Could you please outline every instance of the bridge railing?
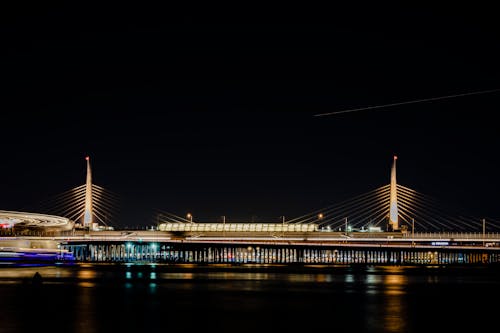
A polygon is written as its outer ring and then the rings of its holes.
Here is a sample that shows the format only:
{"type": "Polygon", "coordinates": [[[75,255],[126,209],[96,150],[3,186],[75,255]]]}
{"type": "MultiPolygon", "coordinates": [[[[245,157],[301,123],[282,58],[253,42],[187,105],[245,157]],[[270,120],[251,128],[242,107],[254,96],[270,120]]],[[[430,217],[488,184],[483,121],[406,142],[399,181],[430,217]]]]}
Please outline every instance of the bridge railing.
{"type": "Polygon", "coordinates": [[[468,239],[500,239],[500,233],[496,232],[492,233],[491,232],[487,233],[475,232],[477,233],[471,232],[415,232],[414,234],[410,233],[403,234],[403,238],[429,238],[429,239],[433,238],[468,239]]]}

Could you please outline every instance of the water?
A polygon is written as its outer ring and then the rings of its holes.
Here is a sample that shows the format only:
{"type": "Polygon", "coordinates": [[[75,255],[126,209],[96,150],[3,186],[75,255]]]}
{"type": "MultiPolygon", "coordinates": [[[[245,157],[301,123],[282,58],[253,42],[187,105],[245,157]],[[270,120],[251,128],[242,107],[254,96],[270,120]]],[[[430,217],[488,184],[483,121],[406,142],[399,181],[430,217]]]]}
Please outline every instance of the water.
{"type": "Polygon", "coordinates": [[[380,332],[482,332],[496,326],[499,315],[498,302],[500,294],[500,270],[485,268],[417,267],[334,267],[312,266],[304,268],[287,268],[272,266],[210,266],[204,267],[185,265],[105,265],[82,264],[69,266],[0,267],[0,332],[239,332],[380,332]],[[43,278],[39,285],[32,278],[37,271],[43,278]]]}

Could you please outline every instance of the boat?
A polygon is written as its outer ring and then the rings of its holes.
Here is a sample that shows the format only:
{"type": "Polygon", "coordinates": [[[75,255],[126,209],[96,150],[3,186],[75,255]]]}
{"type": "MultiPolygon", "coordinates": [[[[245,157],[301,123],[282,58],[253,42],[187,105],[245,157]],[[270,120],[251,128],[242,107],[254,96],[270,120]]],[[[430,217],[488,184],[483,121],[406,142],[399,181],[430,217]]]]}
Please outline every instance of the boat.
{"type": "Polygon", "coordinates": [[[59,262],[74,261],[75,259],[72,252],[62,249],[29,248],[15,247],[0,247],[0,262],[27,262],[54,263],[59,262]]]}

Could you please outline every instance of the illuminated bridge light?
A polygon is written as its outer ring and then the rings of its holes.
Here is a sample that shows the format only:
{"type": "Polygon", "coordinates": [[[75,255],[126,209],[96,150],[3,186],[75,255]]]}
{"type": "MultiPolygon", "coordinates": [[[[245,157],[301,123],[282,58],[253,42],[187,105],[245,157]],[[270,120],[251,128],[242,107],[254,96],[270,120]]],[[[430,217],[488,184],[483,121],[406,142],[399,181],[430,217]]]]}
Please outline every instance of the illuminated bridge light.
{"type": "Polygon", "coordinates": [[[259,223],[180,223],[166,222],[159,225],[159,230],[162,231],[196,232],[220,232],[222,231],[235,232],[311,232],[319,230],[317,224],[289,224],[259,223]]]}

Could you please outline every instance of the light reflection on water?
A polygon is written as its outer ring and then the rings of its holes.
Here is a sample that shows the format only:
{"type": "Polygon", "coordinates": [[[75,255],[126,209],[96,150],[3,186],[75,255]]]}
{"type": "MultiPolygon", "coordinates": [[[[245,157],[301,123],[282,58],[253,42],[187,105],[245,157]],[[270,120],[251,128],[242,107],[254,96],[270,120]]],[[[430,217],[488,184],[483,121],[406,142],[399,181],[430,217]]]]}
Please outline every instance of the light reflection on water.
{"type": "Polygon", "coordinates": [[[384,293],[390,295],[395,295],[402,294],[404,291],[404,287],[407,283],[408,281],[406,276],[400,274],[397,274],[393,275],[385,275],[383,284],[386,286],[384,293]]]}
{"type": "Polygon", "coordinates": [[[393,291],[387,293],[385,298],[384,317],[385,328],[386,332],[407,332],[406,325],[407,320],[405,304],[403,302],[402,293],[393,293],[394,289],[393,291]]]}
{"type": "MultiPolygon", "coordinates": [[[[445,274],[439,269],[420,271],[406,267],[375,267],[330,269],[293,271],[260,269],[248,270],[227,266],[218,266],[218,270],[198,269],[194,266],[142,265],[98,265],[87,264],[73,266],[17,267],[0,269],[0,313],[5,314],[4,327],[15,327],[24,315],[21,310],[25,304],[34,304],[42,298],[48,307],[38,310],[49,317],[50,309],[54,309],[71,318],[71,327],[63,327],[69,331],[84,332],[110,330],[105,321],[108,315],[122,318],[124,309],[133,309],[137,320],[121,327],[126,331],[160,323],[166,314],[171,318],[190,319],[193,312],[206,320],[212,319],[214,314],[224,313],[225,319],[220,331],[231,331],[230,327],[240,320],[251,318],[271,318],[283,328],[293,329],[297,323],[305,323],[322,329],[322,320],[331,320],[342,329],[342,324],[354,331],[413,332],[418,324],[418,318],[431,310],[438,311],[441,306],[455,307],[459,306],[453,297],[444,297],[439,301],[448,303],[436,305],[428,302],[435,294],[435,288],[443,288],[453,295],[456,291],[466,302],[480,294],[476,290],[480,284],[487,283],[494,290],[500,290],[500,278],[486,274],[457,272],[445,274]],[[33,289],[30,282],[36,271],[41,274],[43,282],[41,287],[33,289]],[[411,304],[415,299],[425,303],[425,309],[411,304]]],[[[239,330],[255,332],[259,329],[251,322],[239,330]]],[[[44,315],[37,320],[44,322],[44,315]]]]}
{"type": "MultiPolygon", "coordinates": [[[[120,265],[106,265],[82,264],[69,266],[17,267],[0,269],[0,284],[10,281],[19,281],[32,278],[36,272],[40,273],[45,281],[61,281],[70,280],[91,281],[95,280],[104,281],[117,278],[127,280],[155,280],[159,283],[165,283],[172,280],[181,281],[196,281],[200,280],[217,281],[282,281],[288,283],[316,283],[326,285],[343,284],[349,286],[364,285],[370,290],[376,289],[385,293],[394,294],[404,292],[402,286],[408,283],[407,271],[401,267],[388,267],[376,268],[369,266],[361,271],[342,270],[336,271],[331,269],[328,273],[322,272],[292,272],[240,271],[228,269],[219,271],[205,270],[182,271],[195,265],[179,265],[183,270],[172,269],[168,266],[154,265],[134,265],[130,264],[120,265]],[[379,290],[382,285],[386,286],[379,290]]],[[[426,282],[431,283],[439,283],[439,278],[434,275],[426,275],[426,282]]]]}
{"type": "Polygon", "coordinates": [[[79,282],[78,284],[79,288],[80,286],[78,295],[74,313],[75,317],[73,330],[74,332],[83,333],[89,332],[89,328],[95,328],[100,327],[96,321],[96,316],[92,314],[96,311],[96,299],[93,295],[93,291],[90,287],[94,287],[95,283],[89,286],[82,285],[90,282],[79,282]]]}
{"type": "Polygon", "coordinates": [[[77,278],[80,279],[86,280],[91,279],[93,279],[97,277],[96,271],[89,269],[82,269],[77,271],[77,278]]]}

